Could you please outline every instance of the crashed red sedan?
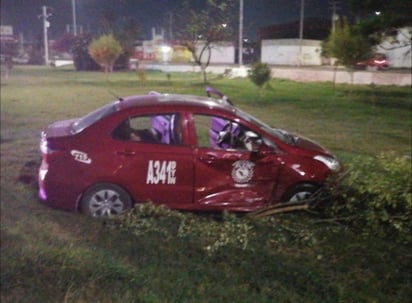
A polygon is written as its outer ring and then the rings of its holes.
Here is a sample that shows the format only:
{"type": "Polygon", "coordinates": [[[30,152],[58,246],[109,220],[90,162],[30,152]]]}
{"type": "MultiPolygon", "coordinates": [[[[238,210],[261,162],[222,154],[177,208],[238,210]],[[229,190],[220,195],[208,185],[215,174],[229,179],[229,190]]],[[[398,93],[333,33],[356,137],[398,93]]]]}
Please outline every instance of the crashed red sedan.
{"type": "Polygon", "coordinates": [[[49,125],[42,133],[40,144],[42,159],[38,177],[40,199],[54,207],[67,210],[79,211],[92,216],[110,216],[123,212],[136,204],[150,201],[155,204],[163,204],[175,209],[198,210],[224,210],[248,212],[259,210],[268,205],[284,202],[297,202],[310,196],[322,186],[328,176],[339,172],[340,164],[333,155],[316,143],[307,139],[270,126],[236,107],[222,94],[208,87],[207,92],[217,97],[210,97],[152,93],[118,99],[80,118],[55,122],[49,125]]]}

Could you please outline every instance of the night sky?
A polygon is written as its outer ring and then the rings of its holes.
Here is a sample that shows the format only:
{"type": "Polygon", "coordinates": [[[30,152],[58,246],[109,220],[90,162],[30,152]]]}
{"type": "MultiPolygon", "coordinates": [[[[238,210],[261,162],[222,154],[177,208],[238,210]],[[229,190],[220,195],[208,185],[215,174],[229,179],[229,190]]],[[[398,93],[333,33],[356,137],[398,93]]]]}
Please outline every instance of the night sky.
{"type": "MultiPolygon", "coordinates": [[[[180,0],[76,0],[76,15],[77,25],[82,25],[84,31],[97,32],[102,12],[106,9],[112,9],[117,19],[133,17],[140,29],[140,38],[148,39],[151,35],[151,27],[163,27],[167,33],[168,14],[179,6],[180,0]]],[[[42,34],[42,20],[38,17],[42,12],[41,7],[45,5],[51,8],[52,15],[49,19],[51,26],[48,31],[50,39],[56,39],[66,32],[66,24],[72,24],[72,0],[1,0],[1,25],[13,25],[15,35],[22,33],[26,39],[34,39],[42,34]]],[[[245,36],[253,40],[256,36],[256,32],[259,27],[299,20],[301,0],[244,0],[244,20],[245,36]]],[[[305,0],[305,18],[316,17],[331,18],[330,0],[305,0]]],[[[200,5],[206,0],[191,0],[194,5],[200,5]]],[[[341,0],[340,4],[346,1],[341,0]]]]}

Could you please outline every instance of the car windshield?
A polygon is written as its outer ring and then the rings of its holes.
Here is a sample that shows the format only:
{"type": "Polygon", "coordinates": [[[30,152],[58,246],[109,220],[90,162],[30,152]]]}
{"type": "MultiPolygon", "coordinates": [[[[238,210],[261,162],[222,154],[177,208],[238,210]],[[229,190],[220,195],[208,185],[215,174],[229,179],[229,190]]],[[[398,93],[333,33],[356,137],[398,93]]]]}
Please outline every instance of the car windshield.
{"type": "Polygon", "coordinates": [[[237,110],[238,117],[239,116],[244,119],[257,126],[262,130],[274,136],[283,142],[288,143],[286,144],[294,145],[295,143],[295,137],[287,132],[286,131],[270,127],[270,126],[251,115],[239,109],[235,109],[237,110]]]}
{"type": "Polygon", "coordinates": [[[91,125],[103,118],[113,113],[117,110],[116,105],[116,103],[110,103],[84,116],[75,122],[72,126],[71,132],[72,134],[76,134],[80,132],[91,125]]]}

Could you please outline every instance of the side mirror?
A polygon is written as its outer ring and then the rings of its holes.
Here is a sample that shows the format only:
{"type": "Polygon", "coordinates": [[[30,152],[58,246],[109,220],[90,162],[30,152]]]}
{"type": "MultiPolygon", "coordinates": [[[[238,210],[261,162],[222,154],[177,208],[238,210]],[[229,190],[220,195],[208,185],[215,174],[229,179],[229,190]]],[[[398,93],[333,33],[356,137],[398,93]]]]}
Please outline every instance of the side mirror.
{"type": "Polygon", "coordinates": [[[269,146],[264,143],[261,143],[256,149],[252,150],[251,155],[251,159],[260,159],[265,157],[274,152],[273,148],[269,146]]]}

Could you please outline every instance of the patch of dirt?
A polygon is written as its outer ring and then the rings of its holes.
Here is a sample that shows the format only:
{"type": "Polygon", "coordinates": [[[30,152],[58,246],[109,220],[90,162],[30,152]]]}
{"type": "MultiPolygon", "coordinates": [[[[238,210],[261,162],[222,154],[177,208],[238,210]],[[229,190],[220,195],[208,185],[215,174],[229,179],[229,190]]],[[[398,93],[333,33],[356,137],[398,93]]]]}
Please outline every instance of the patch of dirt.
{"type": "Polygon", "coordinates": [[[36,161],[35,160],[31,160],[31,161],[26,162],[22,168],[20,170],[19,177],[18,175],[17,181],[27,185],[33,186],[37,186],[38,169],[40,165],[40,160],[36,161]]]}

